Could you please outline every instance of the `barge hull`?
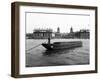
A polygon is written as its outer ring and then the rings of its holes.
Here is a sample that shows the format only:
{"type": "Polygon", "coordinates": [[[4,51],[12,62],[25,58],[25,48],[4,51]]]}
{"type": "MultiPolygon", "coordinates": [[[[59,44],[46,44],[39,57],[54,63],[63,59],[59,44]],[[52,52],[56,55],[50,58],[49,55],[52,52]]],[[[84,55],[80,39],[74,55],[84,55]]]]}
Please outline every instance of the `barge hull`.
{"type": "Polygon", "coordinates": [[[63,49],[67,49],[79,47],[82,47],[82,42],[80,41],[75,41],[73,42],[56,42],[52,44],[48,44],[44,43],[41,45],[44,47],[48,50],[54,50],[63,49]]]}

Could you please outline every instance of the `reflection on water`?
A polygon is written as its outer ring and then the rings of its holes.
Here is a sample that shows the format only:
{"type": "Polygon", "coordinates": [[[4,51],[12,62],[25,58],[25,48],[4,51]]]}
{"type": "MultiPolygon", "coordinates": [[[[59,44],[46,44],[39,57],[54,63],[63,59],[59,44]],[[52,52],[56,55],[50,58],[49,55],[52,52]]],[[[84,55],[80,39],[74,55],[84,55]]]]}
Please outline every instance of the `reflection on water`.
{"type": "Polygon", "coordinates": [[[65,54],[69,53],[69,51],[76,49],[74,48],[72,49],[67,49],[55,50],[45,50],[45,52],[43,52],[43,55],[46,56],[51,56],[63,54],[67,53],[65,54]]]}
{"type": "MultiPolygon", "coordinates": [[[[28,52],[26,52],[26,66],[29,67],[33,67],[38,66],[36,67],[43,66],[50,66],[65,65],[74,65],[85,64],[89,64],[89,39],[85,39],[81,40],[83,44],[83,46],[81,47],[70,49],[54,50],[47,50],[41,45],[40,45],[37,47],[33,49],[28,52]]],[[[47,40],[39,40],[27,39],[26,42],[26,50],[32,48],[30,47],[35,47],[37,45],[42,43],[46,41],[47,40]]],[[[58,41],[62,42],[63,41],[70,41],[72,40],[73,42],[73,39],[56,39],[52,40],[52,43],[58,41]]],[[[78,39],[74,39],[74,41],[76,40],[78,39]]]]}

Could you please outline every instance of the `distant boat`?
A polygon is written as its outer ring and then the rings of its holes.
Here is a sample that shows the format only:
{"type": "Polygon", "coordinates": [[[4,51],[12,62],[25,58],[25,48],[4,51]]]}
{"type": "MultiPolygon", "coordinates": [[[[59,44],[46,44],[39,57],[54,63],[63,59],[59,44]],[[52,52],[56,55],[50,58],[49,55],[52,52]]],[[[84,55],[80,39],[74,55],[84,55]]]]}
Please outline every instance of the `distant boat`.
{"type": "Polygon", "coordinates": [[[58,42],[50,43],[50,38],[48,38],[48,43],[42,43],[42,46],[46,48],[48,50],[54,50],[67,49],[79,47],[82,47],[82,41],[76,41],[64,42],[58,42]]]}

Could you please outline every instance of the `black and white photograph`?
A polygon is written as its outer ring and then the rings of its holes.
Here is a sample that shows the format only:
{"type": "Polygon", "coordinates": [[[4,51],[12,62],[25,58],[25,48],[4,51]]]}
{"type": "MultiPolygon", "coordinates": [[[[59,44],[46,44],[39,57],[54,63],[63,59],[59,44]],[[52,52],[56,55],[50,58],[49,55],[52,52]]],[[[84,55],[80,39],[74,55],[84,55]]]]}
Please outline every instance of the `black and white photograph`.
{"type": "Polygon", "coordinates": [[[26,29],[26,39],[25,43],[26,49],[25,47],[26,53],[26,67],[30,67],[51,66],[70,65],[82,65],[82,64],[86,65],[90,63],[89,59],[90,57],[90,16],[89,14],[73,13],[73,14],[69,12],[67,13],[57,13],[39,12],[26,12],[25,15],[26,23],[25,21],[26,29]]]}

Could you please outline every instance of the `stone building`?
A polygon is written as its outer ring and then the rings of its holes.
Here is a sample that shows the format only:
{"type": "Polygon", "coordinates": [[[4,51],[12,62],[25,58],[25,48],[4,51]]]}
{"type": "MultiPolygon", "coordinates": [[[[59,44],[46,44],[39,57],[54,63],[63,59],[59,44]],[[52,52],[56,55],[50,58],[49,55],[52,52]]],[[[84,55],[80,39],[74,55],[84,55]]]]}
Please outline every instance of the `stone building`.
{"type": "Polygon", "coordinates": [[[81,30],[77,32],[75,32],[75,37],[78,38],[85,39],[89,39],[90,38],[90,34],[89,30],[84,30],[86,29],[82,30],[81,30]]]}
{"type": "Polygon", "coordinates": [[[36,39],[46,39],[50,37],[51,39],[52,37],[52,29],[35,29],[33,33],[33,38],[36,39]]]}
{"type": "Polygon", "coordinates": [[[33,34],[31,33],[26,33],[26,39],[33,39],[33,34]]]}
{"type": "Polygon", "coordinates": [[[85,39],[89,39],[90,38],[90,34],[89,30],[85,29],[82,29],[79,31],[74,32],[72,26],[70,29],[70,33],[67,33],[67,34],[63,36],[63,38],[67,38],[67,39],[71,38],[72,39],[76,38],[85,39]]]}
{"type": "Polygon", "coordinates": [[[61,38],[72,39],[76,38],[85,39],[89,39],[90,37],[90,31],[86,29],[82,29],[79,31],[74,32],[72,27],[70,28],[70,32],[68,33],[62,33],[60,32],[60,28],[58,27],[56,32],[52,32],[54,31],[51,29],[34,29],[33,33],[30,33],[26,34],[26,39],[46,39],[50,37],[51,38],[61,38]]]}
{"type": "Polygon", "coordinates": [[[66,38],[75,38],[75,33],[73,32],[73,28],[71,26],[70,31],[70,33],[67,33],[65,37],[66,38]]]}
{"type": "Polygon", "coordinates": [[[56,33],[55,31],[55,38],[61,38],[60,28],[58,26],[57,31],[56,33]]]}

